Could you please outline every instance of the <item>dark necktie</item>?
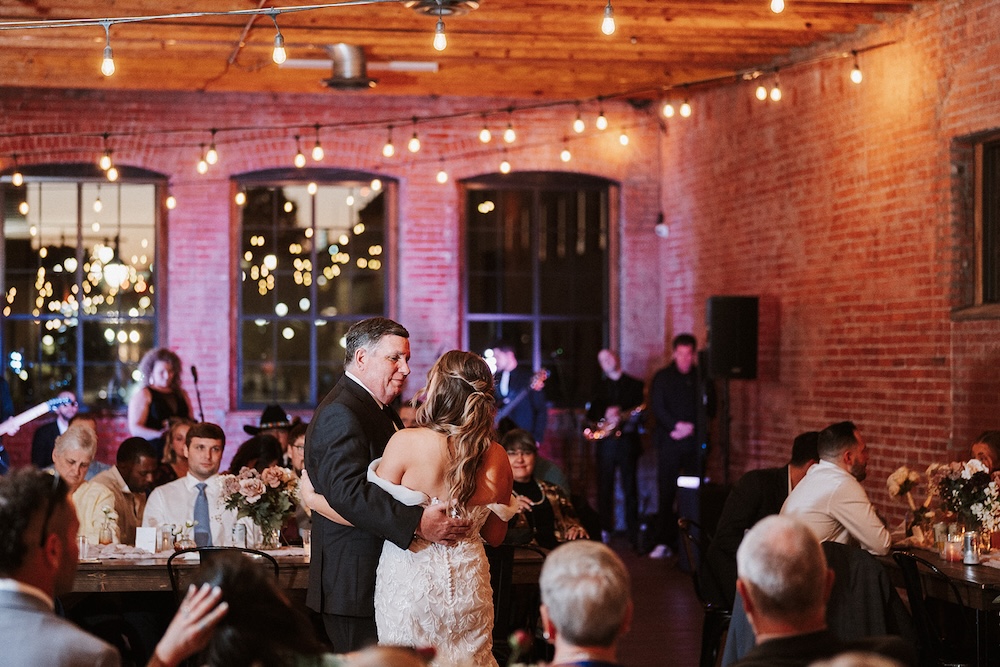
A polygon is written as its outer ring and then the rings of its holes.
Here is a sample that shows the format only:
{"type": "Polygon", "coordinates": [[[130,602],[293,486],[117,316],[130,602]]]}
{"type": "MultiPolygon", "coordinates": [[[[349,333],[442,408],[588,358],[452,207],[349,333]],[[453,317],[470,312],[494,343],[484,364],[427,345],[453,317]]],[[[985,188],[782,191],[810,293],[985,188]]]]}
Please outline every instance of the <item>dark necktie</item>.
{"type": "Polygon", "coordinates": [[[202,482],[195,485],[198,491],[194,507],[194,519],[196,523],[194,530],[194,539],[197,546],[212,546],[212,542],[209,516],[208,501],[206,493],[206,483],[202,482]]]}

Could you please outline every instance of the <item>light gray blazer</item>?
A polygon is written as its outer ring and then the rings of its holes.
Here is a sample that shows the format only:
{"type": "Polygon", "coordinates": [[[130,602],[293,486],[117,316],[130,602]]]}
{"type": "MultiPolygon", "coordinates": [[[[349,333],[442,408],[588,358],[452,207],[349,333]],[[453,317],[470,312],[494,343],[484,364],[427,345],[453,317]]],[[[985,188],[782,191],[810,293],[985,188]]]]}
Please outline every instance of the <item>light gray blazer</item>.
{"type": "Polygon", "coordinates": [[[0,590],[0,636],[5,638],[1,663],[7,667],[34,667],[44,665],[52,667],[119,667],[120,655],[114,647],[89,634],[70,622],[57,616],[40,599],[19,592],[0,590]]]}

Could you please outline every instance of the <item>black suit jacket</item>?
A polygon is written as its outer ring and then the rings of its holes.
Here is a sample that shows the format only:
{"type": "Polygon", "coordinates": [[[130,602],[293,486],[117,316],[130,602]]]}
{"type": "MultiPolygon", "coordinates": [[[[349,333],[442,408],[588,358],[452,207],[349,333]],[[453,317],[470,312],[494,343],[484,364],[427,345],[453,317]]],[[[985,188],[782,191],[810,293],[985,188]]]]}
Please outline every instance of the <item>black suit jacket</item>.
{"type": "Polygon", "coordinates": [[[44,468],[53,464],[52,455],[56,439],[60,434],[57,422],[54,420],[38,427],[33,436],[31,454],[31,460],[32,464],[39,468],[44,468]]]}
{"type": "Polygon", "coordinates": [[[365,389],[345,375],[318,406],[306,433],[305,457],[307,470],[317,491],[323,495],[332,507],[355,526],[341,526],[313,512],[311,561],[307,605],[315,611],[350,616],[373,617],[375,574],[384,540],[389,540],[404,549],[408,546],[420,522],[423,508],[405,506],[392,498],[387,492],[365,481],[369,462],[382,455],[386,444],[395,431],[390,415],[380,410],[377,403],[365,389]]]}
{"type": "Polygon", "coordinates": [[[498,412],[503,412],[507,404],[517,400],[518,396],[525,392],[527,393],[505,417],[511,421],[519,428],[529,431],[538,443],[543,440],[547,424],[547,404],[543,392],[531,389],[531,384],[534,374],[526,367],[516,367],[509,375],[507,396],[500,395],[500,384],[501,374],[495,375],[495,394],[497,402],[498,412]]]}
{"type": "Polygon", "coordinates": [[[769,468],[748,471],[740,478],[727,498],[706,555],[699,570],[699,579],[703,598],[707,601],[733,609],[737,576],[736,553],[746,531],[763,518],[772,514],[778,514],[788,494],[788,466],[778,468],[769,468]]]}

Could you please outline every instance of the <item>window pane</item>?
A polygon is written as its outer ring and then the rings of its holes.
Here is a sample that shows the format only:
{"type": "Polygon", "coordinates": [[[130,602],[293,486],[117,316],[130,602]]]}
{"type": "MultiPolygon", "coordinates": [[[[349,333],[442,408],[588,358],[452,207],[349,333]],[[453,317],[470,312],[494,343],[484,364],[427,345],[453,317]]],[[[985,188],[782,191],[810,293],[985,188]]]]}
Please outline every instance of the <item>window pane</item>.
{"type": "Polygon", "coordinates": [[[469,192],[468,220],[469,312],[530,313],[532,309],[532,268],[530,216],[531,205],[530,192],[484,190],[469,192]]]}
{"type": "Polygon", "coordinates": [[[983,155],[982,214],[982,299],[984,303],[1000,303],[1000,142],[992,142],[984,145],[983,155]]]}
{"type": "Polygon", "coordinates": [[[75,388],[75,328],[67,327],[60,331],[47,331],[39,321],[7,319],[4,323],[6,377],[10,384],[15,405],[28,407],[53,397],[60,391],[75,388]]]}
{"type": "Polygon", "coordinates": [[[595,393],[595,381],[600,376],[596,359],[598,351],[604,346],[605,336],[603,322],[596,321],[546,322],[541,325],[541,347],[544,367],[549,370],[550,376],[546,383],[545,396],[556,405],[580,405],[595,393]]]}
{"type": "Polygon", "coordinates": [[[606,253],[601,239],[599,197],[597,192],[541,192],[540,201],[540,225],[539,280],[543,312],[547,314],[600,315],[606,288],[604,284],[606,253]]]}

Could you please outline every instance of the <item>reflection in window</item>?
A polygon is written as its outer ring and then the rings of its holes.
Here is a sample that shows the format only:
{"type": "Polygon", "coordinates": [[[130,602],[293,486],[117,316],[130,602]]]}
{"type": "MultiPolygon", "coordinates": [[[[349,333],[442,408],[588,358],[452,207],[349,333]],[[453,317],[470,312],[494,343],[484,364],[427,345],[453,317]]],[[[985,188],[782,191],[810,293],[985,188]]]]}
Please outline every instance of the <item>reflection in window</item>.
{"type": "Polygon", "coordinates": [[[277,402],[286,407],[313,407],[342,375],[344,354],[343,338],[350,325],[361,318],[385,314],[387,281],[386,212],[384,189],[367,179],[340,179],[333,175],[310,183],[277,181],[263,182],[243,181],[239,186],[246,199],[241,209],[241,229],[238,268],[240,323],[238,334],[240,355],[239,404],[244,408],[277,402]]]}
{"type": "Polygon", "coordinates": [[[558,404],[581,405],[590,395],[596,375],[596,353],[607,343],[608,301],[608,182],[602,179],[562,174],[521,174],[499,180],[492,177],[466,182],[467,304],[466,308],[467,338],[470,349],[481,352],[498,339],[515,344],[519,363],[548,369],[551,374],[545,389],[548,399],[558,404]]]}
{"type": "Polygon", "coordinates": [[[6,179],[0,191],[0,222],[4,231],[3,316],[2,356],[16,405],[27,407],[52,397],[62,390],[75,391],[89,407],[117,409],[124,407],[141,354],[156,344],[155,232],[158,211],[155,183],[125,182],[113,183],[47,176],[34,179],[30,177],[18,188],[6,179]]]}

